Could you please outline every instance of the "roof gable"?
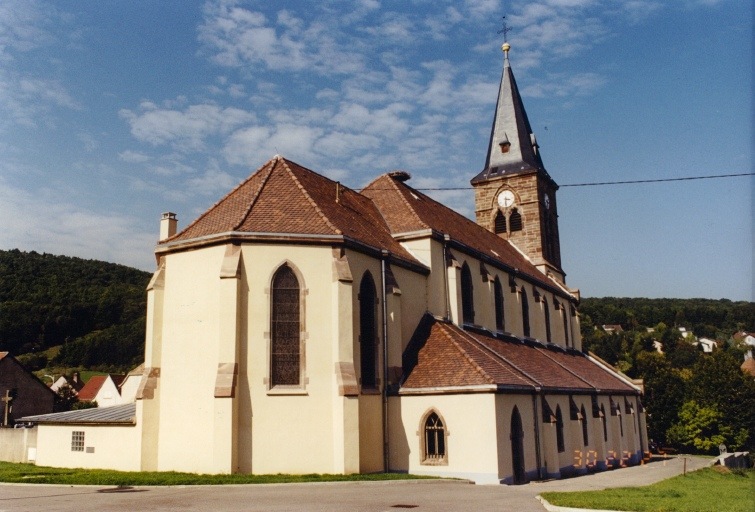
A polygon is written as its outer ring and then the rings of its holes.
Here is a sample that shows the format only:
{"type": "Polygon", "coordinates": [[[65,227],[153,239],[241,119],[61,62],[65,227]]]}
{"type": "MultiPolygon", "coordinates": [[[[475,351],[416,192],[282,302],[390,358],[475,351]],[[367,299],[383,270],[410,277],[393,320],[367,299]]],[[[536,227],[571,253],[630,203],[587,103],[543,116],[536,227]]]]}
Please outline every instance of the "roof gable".
{"type": "Polygon", "coordinates": [[[98,393],[109,377],[108,375],[96,375],[91,377],[78,393],[79,400],[84,401],[90,401],[95,399],[98,393]]]}

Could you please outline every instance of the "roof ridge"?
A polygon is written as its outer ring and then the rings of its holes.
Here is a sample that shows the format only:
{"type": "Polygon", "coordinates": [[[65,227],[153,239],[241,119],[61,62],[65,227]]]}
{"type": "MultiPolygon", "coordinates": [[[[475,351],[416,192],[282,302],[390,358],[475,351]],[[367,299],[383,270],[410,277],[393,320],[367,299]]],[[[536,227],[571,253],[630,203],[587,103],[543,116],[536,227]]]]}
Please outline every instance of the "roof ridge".
{"type": "MultiPolygon", "coordinates": [[[[379,176],[362,189],[362,192],[379,181],[384,179],[388,181],[389,183],[398,194],[401,200],[410,211],[414,218],[423,226],[427,229],[431,228],[427,223],[423,221],[401,191],[399,186],[393,178],[387,173],[379,176]]],[[[416,190],[402,182],[403,186],[413,191],[416,190]]],[[[378,210],[385,220],[382,209],[378,207],[378,210]]],[[[387,219],[385,224],[389,225],[387,219]]]]}
{"type": "MultiPolygon", "coordinates": [[[[240,227],[251,213],[253,207],[257,202],[275,167],[276,163],[282,159],[281,155],[276,155],[269,161],[270,165],[266,175],[262,178],[261,182],[248,206],[240,218],[238,222],[234,224],[234,231],[240,228],[240,227]],[[272,163],[274,159],[276,162],[272,163]]],[[[262,170],[261,167],[246,180],[242,184],[249,180],[256,174],[262,170]]]]}
{"type": "MultiPolygon", "coordinates": [[[[289,165],[289,161],[281,157],[284,167],[294,181],[296,185],[302,192],[309,203],[310,203],[321,218],[336,234],[341,235],[343,234],[341,230],[336,227],[325,214],[303,185],[289,165]]],[[[294,165],[310,172],[315,172],[302,167],[297,164],[294,165]]]]}
{"type": "Polygon", "coordinates": [[[478,340],[464,329],[460,329],[463,333],[465,337],[471,339],[470,342],[480,346],[482,350],[489,353],[493,357],[500,359],[517,372],[536,385],[541,387],[545,386],[539,380],[522,369],[517,365],[510,361],[504,356],[478,340]]]}
{"type": "Polygon", "coordinates": [[[270,166],[271,170],[274,166],[274,162],[281,158],[279,155],[275,155],[272,159],[269,160],[252,173],[245,179],[240,182],[239,184],[217,201],[209,208],[193,221],[180,231],[177,232],[173,235],[159,242],[162,244],[168,242],[178,237],[206,217],[222,203],[249,181],[256,176],[257,173],[263,170],[266,166],[270,166]]]}
{"type": "Polygon", "coordinates": [[[441,326],[442,331],[444,335],[453,345],[469,363],[471,363],[475,370],[485,378],[492,384],[496,384],[496,380],[483,369],[458,343],[453,338],[447,330],[446,328],[447,324],[444,322],[438,322],[441,326]]]}

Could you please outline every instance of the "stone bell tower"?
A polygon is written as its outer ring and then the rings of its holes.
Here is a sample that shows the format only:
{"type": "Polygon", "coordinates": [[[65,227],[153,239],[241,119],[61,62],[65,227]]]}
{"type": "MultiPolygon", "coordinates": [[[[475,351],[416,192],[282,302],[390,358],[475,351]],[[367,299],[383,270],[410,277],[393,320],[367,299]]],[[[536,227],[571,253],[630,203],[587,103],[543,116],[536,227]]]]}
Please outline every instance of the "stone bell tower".
{"type": "Polygon", "coordinates": [[[504,65],[486,159],[485,168],[471,180],[475,193],[476,220],[478,224],[508,240],[523,252],[546,275],[550,274],[563,283],[565,275],[561,267],[556,192],[559,187],[544,168],[536,138],[530,126],[509,62],[510,44],[504,43],[502,47],[504,54],[504,65]]]}

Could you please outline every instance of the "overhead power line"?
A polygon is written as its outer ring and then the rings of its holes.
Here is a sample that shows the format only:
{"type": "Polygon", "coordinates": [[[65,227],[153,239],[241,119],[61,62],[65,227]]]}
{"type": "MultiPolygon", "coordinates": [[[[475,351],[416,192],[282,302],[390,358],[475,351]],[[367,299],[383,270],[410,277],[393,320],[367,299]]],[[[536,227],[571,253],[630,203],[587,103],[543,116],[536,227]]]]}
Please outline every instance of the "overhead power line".
{"type": "MultiPolygon", "coordinates": [[[[579,183],[571,184],[564,184],[558,186],[560,187],[580,187],[595,186],[618,185],[653,183],[681,181],[687,181],[709,179],[731,178],[735,177],[754,176],[755,172],[743,173],[716,175],[697,176],[676,178],[667,178],[655,179],[637,180],[598,182],[579,183]]],[[[434,188],[416,188],[420,191],[441,191],[464,190],[472,189],[474,187],[436,187],[434,188]]]]}

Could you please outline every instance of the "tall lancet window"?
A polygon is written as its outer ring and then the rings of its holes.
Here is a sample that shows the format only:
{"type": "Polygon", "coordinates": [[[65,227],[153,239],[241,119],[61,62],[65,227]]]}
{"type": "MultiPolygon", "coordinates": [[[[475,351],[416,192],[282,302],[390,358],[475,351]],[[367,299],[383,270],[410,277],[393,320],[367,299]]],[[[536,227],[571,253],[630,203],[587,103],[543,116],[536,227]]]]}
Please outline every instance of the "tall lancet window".
{"type": "Polygon", "coordinates": [[[521,215],[518,210],[514,208],[511,213],[509,219],[509,227],[511,232],[520,231],[523,229],[522,219],[521,215]]]}
{"type": "Polygon", "coordinates": [[[504,331],[505,329],[504,300],[502,286],[498,277],[496,277],[494,281],[494,296],[495,318],[496,331],[504,331]]]}
{"type": "Polygon", "coordinates": [[[550,343],[552,341],[551,336],[550,314],[550,310],[548,302],[544,297],[543,302],[544,318],[545,322],[546,334],[546,341],[550,343]]]}
{"type": "Polygon", "coordinates": [[[359,339],[360,343],[361,365],[361,384],[363,388],[373,388],[377,387],[376,370],[376,340],[377,336],[376,329],[376,288],[372,277],[370,273],[366,272],[361,282],[359,294],[360,314],[360,332],[359,339]]]}
{"type": "Polygon", "coordinates": [[[497,234],[505,234],[507,230],[506,229],[506,224],[507,224],[505,215],[498,209],[494,219],[494,232],[497,234]]]}
{"type": "Polygon", "coordinates": [[[523,286],[520,293],[521,306],[522,310],[523,334],[526,337],[530,337],[529,305],[528,302],[527,294],[523,286]]]}
{"type": "Polygon", "coordinates": [[[474,313],[473,288],[471,272],[466,262],[462,265],[461,274],[462,309],[462,320],[463,324],[474,324],[474,313]]]}
{"type": "Polygon", "coordinates": [[[287,265],[282,265],[272,278],[271,330],[271,385],[300,385],[300,335],[301,329],[300,306],[300,286],[297,278],[292,269],[287,265]]]}

